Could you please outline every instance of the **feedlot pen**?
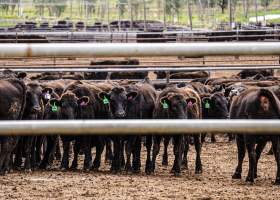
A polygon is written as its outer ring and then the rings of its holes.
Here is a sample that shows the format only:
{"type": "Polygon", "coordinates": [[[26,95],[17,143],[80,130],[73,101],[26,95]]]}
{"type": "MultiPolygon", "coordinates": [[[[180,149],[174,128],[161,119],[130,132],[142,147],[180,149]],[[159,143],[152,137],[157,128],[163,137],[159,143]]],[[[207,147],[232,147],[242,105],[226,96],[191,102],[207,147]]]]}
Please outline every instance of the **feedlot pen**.
{"type": "MultiPolygon", "coordinates": [[[[194,171],[195,151],[193,146],[190,147],[189,160],[189,170],[183,170],[181,177],[175,177],[170,173],[171,167],[171,163],[174,159],[173,154],[172,145],[169,145],[169,164],[167,168],[161,165],[163,146],[157,160],[155,174],[147,176],[144,172],[144,167],[146,155],[145,148],[142,148],[142,153],[141,158],[143,163],[140,174],[122,174],[114,175],[109,173],[109,164],[104,162],[104,157],[102,160],[101,167],[99,172],[90,172],[86,173],[82,171],[83,156],[80,156],[78,171],[69,171],[65,172],[58,170],[59,166],[59,161],[55,161],[53,169],[46,171],[37,170],[31,173],[25,173],[16,171],[0,178],[0,199],[73,199],[174,199],[202,199],[206,200],[215,199],[279,199],[280,195],[280,191],[279,186],[274,186],[271,181],[273,181],[276,173],[276,165],[273,156],[265,154],[269,151],[267,146],[259,162],[259,177],[254,185],[246,184],[244,179],[248,168],[248,159],[246,155],[243,168],[244,170],[242,180],[232,180],[231,176],[234,171],[237,160],[237,153],[236,144],[227,142],[227,138],[223,135],[217,136],[217,143],[210,143],[209,140],[203,144],[201,157],[203,166],[203,173],[200,175],[195,175],[194,171]]],[[[165,58],[139,58],[140,64],[145,66],[176,65],[192,66],[201,65],[209,66],[230,65],[279,65],[279,56],[262,56],[254,57],[247,56],[233,57],[229,56],[227,57],[185,58],[179,60],[175,57],[165,58]]],[[[29,59],[17,58],[19,59],[1,59],[0,64],[1,68],[24,67],[24,68],[54,66],[65,66],[72,67],[89,66],[90,61],[107,60],[111,58],[79,58],[75,59],[59,58],[51,58],[29,59]]],[[[215,71],[211,73],[211,77],[231,76],[239,71],[215,71]]],[[[157,76],[153,73],[148,74],[153,81],[157,76]]]]}

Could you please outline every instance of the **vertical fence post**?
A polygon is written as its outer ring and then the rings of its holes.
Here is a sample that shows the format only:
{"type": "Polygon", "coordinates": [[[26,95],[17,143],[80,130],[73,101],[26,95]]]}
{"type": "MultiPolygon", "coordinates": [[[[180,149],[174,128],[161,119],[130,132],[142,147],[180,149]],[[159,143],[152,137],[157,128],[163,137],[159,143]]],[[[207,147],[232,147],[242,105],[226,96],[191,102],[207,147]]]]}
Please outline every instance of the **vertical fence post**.
{"type": "Polygon", "coordinates": [[[121,10],[120,7],[120,3],[118,0],[117,6],[118,4],[117,8],[118,6],[118,31],[122,30],[121,29],[121,26],[120,17],[121,19],[120,14],[121,10]]]}
{"type": "Polygon", "coordinates": [[[131,32],[133,28],[133,8],[132,1],[134,0],[129,0],[130,14],[130,28],[131,32]]]}
{"type": "Polygon", "coordinates": [[[191,0],[187,0],[188,13],[190,26],[191,31],[193,29],[192,18],[192,11],[191,4],[191,0]]]}
{"type": "Polygon", "coordinates": [[[107,19],[108,27],[109,33],[111,31],[110,20],[110,6],[109,1],[111,0],[107,0],[106,2],[107,10],[107,19]]]}
{"type": "Polygon", "coordinates": [[[229,24],[230,22],[229,27],[231,31],[232,29],[233,18],[232,13],[232,0],[228,0],[228,4],[229,14],[229,24]]]}
{"type": "Polygon", "coordinates": [[[147,26],[146,22],[147,18],[146,13],[147,15],[146,10],[146,0],[143,0],[144,14],[144,29],[145,33],[147,30],[147,26]]]}
{"type": "Polygon", "coordinates": [[[166,31],[167,30],[166,19],[166,0],[163,0],[163,11],[164,25],[164,30],[166,31]]]}

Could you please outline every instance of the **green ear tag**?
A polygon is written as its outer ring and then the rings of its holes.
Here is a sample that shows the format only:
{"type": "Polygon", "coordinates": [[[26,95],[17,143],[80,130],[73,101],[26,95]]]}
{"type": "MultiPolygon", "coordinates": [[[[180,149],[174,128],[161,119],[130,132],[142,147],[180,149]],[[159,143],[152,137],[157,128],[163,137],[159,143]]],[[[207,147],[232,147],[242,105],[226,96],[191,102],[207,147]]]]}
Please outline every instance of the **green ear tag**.
{"type": "Polygon", "coordinates": [[[163,107],[164,109],[168,109],[169,107],[169,106],[166,102],[165,100],[163,103],[163,107]]]}
{"type": "Polygon", "coordinates": [[[206,109],[210,109],[210,103],[207,101],[206,100],[205,107],[206,109]]]}
{"type": "Polygon", "coordinates": [[[58,110],[58,108],[55,104],[54,102],[54,106],[53,104],[51,107],[52,112],[57,112],[58,110]]]}
{"type": "Polygon", "coordinates": [[[109,100],[104,96],[103,101],[104,106],[105,105],[109,104],[109,100]]]}

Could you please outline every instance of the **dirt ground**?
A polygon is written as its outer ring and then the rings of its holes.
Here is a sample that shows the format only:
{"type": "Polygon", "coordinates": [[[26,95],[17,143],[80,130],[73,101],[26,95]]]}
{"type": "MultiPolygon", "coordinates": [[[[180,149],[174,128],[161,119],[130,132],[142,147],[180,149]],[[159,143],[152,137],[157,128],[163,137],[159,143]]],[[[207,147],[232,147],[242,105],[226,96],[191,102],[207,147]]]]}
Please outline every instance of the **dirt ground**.
{"type": "MultiPolygon", "coordinates": [[[[131,175],[125,174],[113,175],[109,173],[109,166],[103,160],[100,172],[93,172],[85,173],[80,170],[64,172],[54,169],[51,171],[38,171],[30,173],[14,172],[5,176],[0,178],[0,199],[147,199],[151,200],[162,199],[202,199],[206,200],[215,199],[280,199],[280,187],[273,185],[276,172],[276,165],[274,161],[274,157],[266,154],[268,147],[263,154],[260,160],[259,167],[259,177],[254,185],[246,183],[244,180],[247,173],[248,163],[247,156],[244,165],[244,170],[242,180],[232,180],[231,176],[234,170],[237,160],[236,145],[233,143],[228,143],[224,137],[218,137],[218,143],[214,144],[208,142],[204,144],[202,151],[203,173],[200,175],[194,175],[194,160],[195,152],[192,146],[189,156],[189,171],[183,171],[181,177],[175,177],[170,173],[171,167],[171,162],[173,158],[172,151],[172,144],[169,148],[169,166],[164,168],[161,164],[161,158],[162,154],[158,157],[155,175],[146,176],[144,172],[144,166],[142,166],[141,174],[137,175],[131,175]]],[[[145,151],[143,147],[142,154],[142,162],[144,165],[145,151]]],[[[79,163],[82,163],[82,157],[79,163]]],[[[59,165],[57,162],[55,168],[59,165]]]]}
{"type": "MultiPolygon", "coordinates": [[[[14,172],[0,178],[0,199],[145,199],[149,200],[166,199],[202,199],[206,200],[215,199],[280,199],[280,186],[273,185],[276,173],[276,164],[273,157],[263,153],[259,163],[259,177],[253,185],[244,182],[248,167],[248,159],[245,160],[242,180],[232,180],[231,177],[237,163],[237,158],[236,145],[233,143],[228,143],[224,137],[218,137],[218,143],[213,144],[208,142],[203,145],[202,152],[203,173],[200,175],[194,175],[194,162],[195,154],[194,147],[191,147],[189,158],[189,171],[183,171],[181,177],[175,177],[170,173],[171,167],[171,162],[173,158],[171,144],[169,148],[169,166],[164,168],[161,164],[162,153],[158,157],[155,174],[150,176],[145,175],[144,171],[145,157],[146,153],[144,147],[142,151],[142,172],[138,175],[121,174],[117,175],[113,175],[109,173],[109,165],[102,162],[100,172],[92,172],[86,173],[81,170],[62,172],[58,168],[59,164],[57,160],[52,171],[37,171],[30,173],[18,172],[14,172]]],[[[41,59],[36,61],[24,60],[0,60],[0,65],[8,67],[10,65],[40,66],[56,64],[59,65],[64,65],[68,64],[74,67],[80,65],[88,65],[90,60],[95,59],[88,59],[66,60],[41,59]]],[[[278,63],[278,57],[245,57],[235,63],[236,58],[232,57],[222,58],[213,58],[206,58],[205,65],[232,64],[274,64],[278,63]]],[[[158,59],[145,58],[140,61],[148,65],[159,65],[159,61],[171,66],[175,63],[184,65],[188,62],[192,63],[196,60],[199,66],[203,63],[201,59],[186,59],[179,62],[177,58],[169,59],[158,59]]],[[[232,72],[213,72],[211,75],[215,77],[226,76],[232,75],[232,72]]],[[[80,166],[80,170],[84,161],[81,155],[80,166]]]]}

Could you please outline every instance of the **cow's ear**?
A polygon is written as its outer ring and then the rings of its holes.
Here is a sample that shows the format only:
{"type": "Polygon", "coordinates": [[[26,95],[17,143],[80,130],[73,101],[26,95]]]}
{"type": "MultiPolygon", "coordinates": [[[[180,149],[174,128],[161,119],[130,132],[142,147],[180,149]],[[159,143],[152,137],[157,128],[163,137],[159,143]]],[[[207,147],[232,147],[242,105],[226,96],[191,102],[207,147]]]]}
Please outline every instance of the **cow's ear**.
{"type": "Polygon", "coordinates": [[[89,105],[88,104],[90,100],[88,96],[84,96],[80,98],[77,100],[78,105],[83,106],[89,105]]]}
{"type": "Polygon", "coordinates": [[[170,100],[166,97],[164,97],[160,99],[160,103],[161,103],[163,109],[169,109],[170,105],[170,100]]]}
{"type": "Polygon", "coordinates": [[[54,99],[50,99],[49,102],[51,109],[52,112],[58,112],[58,107],[62,106],[61,105],[60,100],[53,98],[54,99]]]}
{"type": "Polygon", "coordinates": [[[50,100],[51,98],[51,94],[53,93],[53,89],[49,87],[47,87],[43,89],[42,92],[43,98],[46,100],[50,100]]]}
{"type": "Polygon", "coordinates": [[[27,75],[27,73],[25,72],[20,72],[17,74],[17,78],[22,79],[24,79],[27,75]]]}
{"type": "Polygon", "coordinates": [[[110,94],[109,94],[105,92],[100,92],[99,94],[98,92],[98,97],[103,103],[105,105],[110,103],[110,99],[109,101],[110,97],[110,94]]]}
{"type": "Polygon", "coordinates": [[[211,98],[209,97],[204,97],[203,99],[202,97],[202,102],[203,108],[208,109],[212,108],[211,107],[211,98]]]}
{"type": "Polygon", "coordinates": [[[194,107],[192,106],[197,103],[197,102],[196,98],[190,97],[191,98],[187,98],[186,101],[188,107],[190,108],[194,107]]]}
{"type": "Polygon", "coordinates": [[[134,92],[129,92],[127,95],[127,100],[133,100],[137,97],[138,93],[139,92],[132,91],[134,92]]]}

